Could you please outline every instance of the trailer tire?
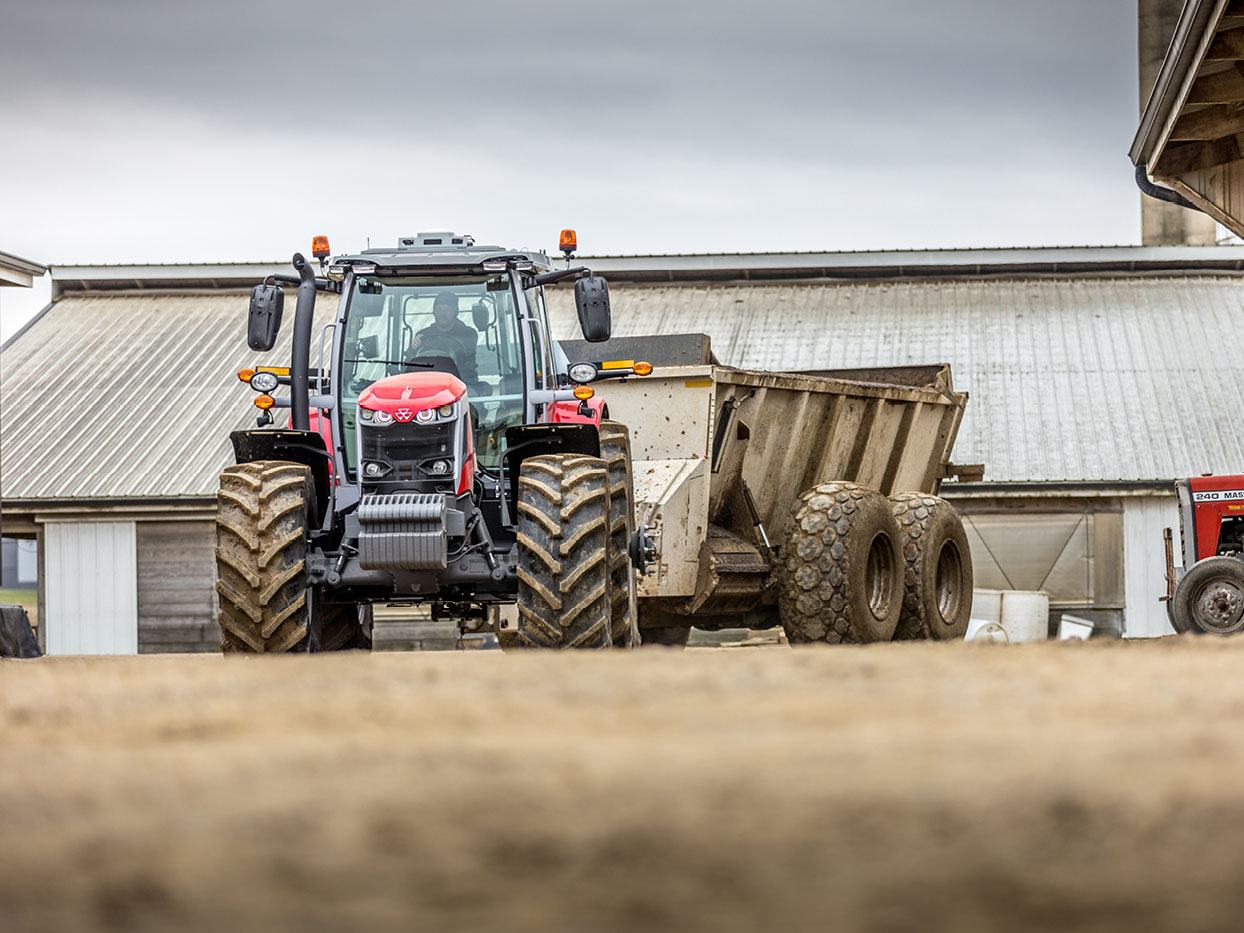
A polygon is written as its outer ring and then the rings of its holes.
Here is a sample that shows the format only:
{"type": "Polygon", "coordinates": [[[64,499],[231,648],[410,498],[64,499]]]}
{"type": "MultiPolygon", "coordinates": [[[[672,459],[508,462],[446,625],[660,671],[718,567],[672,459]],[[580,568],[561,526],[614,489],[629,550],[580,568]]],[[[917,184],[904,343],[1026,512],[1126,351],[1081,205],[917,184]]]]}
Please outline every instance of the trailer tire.
{"type": "Polygon", "coordinates": [[[216,564],[222,651],[226,653],[283,653],[303,647],[308,633],[308,609],[306,599],[305,565],[309,511],[315,495],[310,468],[302,464],[280,461],[258,461],[227,467],[220,475],[216,523],[216,564]]]}
{"type": "Polygon", "coordinates": [[[961,640],[965,637],[971,617],[973,575],[970,550],[961,518],[949,501],[928,494],[910,493],[891,497],[892,509],[900,528],[900,542],[904,563],[904,587],[903,606],[894,640],[961,640]]]}
{"type": "Polygon", "coordinates": [[[610,503],[610,552],[609,557],[611,596],[611,639],[614,647],[633,648],[641,644],[637,623],[635,570],[630,559],[630,544],[635,525],[632,461],[628,427],[618,422],[602,421],[599,428],[600,451],[608,472],[610,503]]]}
{"type": "Polygon", "coordinates": [[[567,648],[601,648],[610,646],[609,488],[606,465],[602,459],[575,453],[534,456],[522,461],[519,479],[518,524],[518,619],[513,637],[506,639],[502,647],[567,648]]]}
{"type": "Polygon", "coordinates": [[[1194,564],[1178,583],[1172,601],[1172,616],[1177,631],[1184,633],[1228,635],[1244,631],[1244,561],[1234,557],[1216,556],[1204,559],[1194,564]]]}
{"type": "Polygon", "coordinates": [[[899,548],[900,532],[888,500],[877,491],[851,483],[839,482],[819,485],[805,492],[793,506],[783,538],[779,608],[783,627],[791,644],[828,643],[865,643],[891,640],[902,608],[902,556],[899,548]]]}
{"type": "Polygon", "coordinates": [[[640,633],[642,647],[660,647],[685,649],[688,643],[692,625],[642,629],[640,633]]]}

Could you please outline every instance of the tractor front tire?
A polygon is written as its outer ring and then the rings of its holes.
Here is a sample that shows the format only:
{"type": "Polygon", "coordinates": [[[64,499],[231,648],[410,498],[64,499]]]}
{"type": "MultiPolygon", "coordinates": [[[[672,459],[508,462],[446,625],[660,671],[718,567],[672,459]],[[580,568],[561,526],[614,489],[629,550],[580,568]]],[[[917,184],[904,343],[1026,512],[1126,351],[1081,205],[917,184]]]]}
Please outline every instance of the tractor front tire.
{"type": "Polygon", "coordinates": [[[971,615],[973,576],[970,550],[962,521],[953,506],[945,500],[928,494],[912,493],[891,497],[892,509],[901,531],[900,541],[904,562],[904,588],[903,607],[894,640],[962,640],[966,635],[971,615]]]}
{"type": "Polygon", "coordinates": [[[307,637],[309,616],[306,598],[305,565],[309,511],[315,495],[310,468],[302,464],[279,461],[259,461],[227,467],[220,475],[216,524],[217,535],[216,558],[222,650],[226,653],[281,653],[301,647],[307,637]]]}
{"type": "Polygon", "coordinates": [[[640,644],[636,607],[636,578],[629,551],[635,525],[632,465],[629,431],[625,425],[611,421],[603,421],[599,427],[600,450],[607,469],[610,499],[610,538],[611,638],[614,647],[633,648],[640,644]]]}
{"type": "Polygon", "coordinates": [[[865,643],[891,640],[902,608],[903,581],[900,531],[887,498],[876,491],[849,482],[821,484],[805,492],[795,503],[783,534],[780,601],[781,623],[791,644],[829,643],[865,643]]]}
{"type": "Polygon", "coordinates": [[[1216,556],[1201,560],[1192,566],[1179,582],[1171,602],[1172,620],[1180,633],[1231,635],[1244,631],[1244,561],[1234,557],[1216,556]]]}
{"type": "Polygon", "coordinates": [[[611,646],[610,552],[610,505],[607,467],[602,459],[579,454],[557,454],[530,457],[520,463],[518,517],[518,617],[515,632],[503,641],[503,648],[602,648],[611,646]]]}

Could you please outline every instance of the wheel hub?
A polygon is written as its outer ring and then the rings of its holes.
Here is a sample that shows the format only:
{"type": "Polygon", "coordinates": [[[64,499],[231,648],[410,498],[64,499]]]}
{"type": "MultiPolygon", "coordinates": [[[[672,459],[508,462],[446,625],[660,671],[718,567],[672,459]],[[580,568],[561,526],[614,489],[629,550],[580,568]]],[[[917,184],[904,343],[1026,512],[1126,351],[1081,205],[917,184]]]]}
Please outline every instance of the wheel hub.
{"type": "Polygon", "coordinates": [[[1208,582],[1199,593],[1195,604],[1199,618],[1210,628],[1219,631],[1232,630],[1239,625],[1244,614],[1244,592],[1233,582],[1219,579],[1208,582]]]}

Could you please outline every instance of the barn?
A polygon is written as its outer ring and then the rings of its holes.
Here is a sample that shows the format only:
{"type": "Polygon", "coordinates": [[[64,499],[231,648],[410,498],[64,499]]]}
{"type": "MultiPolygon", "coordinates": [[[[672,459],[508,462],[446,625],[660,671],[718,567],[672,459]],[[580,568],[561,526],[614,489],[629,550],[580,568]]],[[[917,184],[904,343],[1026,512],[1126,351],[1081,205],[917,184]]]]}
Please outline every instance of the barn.
{"type": "MultiPolygon", "coordinates": [[[[1182,475],[1238,471],[1244,460],[1244,431],[1234,413],[1244,380],[1237,367],[1196,349],[1244,327],[1244,246],[1181,246],[828,253],[598,257],[586,261],[611,280],[616,335],[705,332],[722,364],[787,371],[949,362],[956,386],[972,395],[953,457],[958,464],[984,464],[982,479],[947,483],[943,491],[966,515],[979,587],[1046,590],[1054,612],[1092,618],[1102,631],[1141,638],[1169,631],[1162,605],[1162,529],[1177,523],[1172,483],[1182,475]]],[[[212,523],[216,474],[230,459],[228,432],[254,424],[250,395],[232,375],[240,366],[286,361],[287,344],[261,359],[245,347],[246,291],[279,263],[53,267],[54,301],[0,349],[0,485],[5,535],[38,542],[39,635],[51,653],[213,650],[215,646],[212,523]]],[[[556,336],[575,337],[573,302],[568,289],[552,289],[549,301],[556,336]]]]}

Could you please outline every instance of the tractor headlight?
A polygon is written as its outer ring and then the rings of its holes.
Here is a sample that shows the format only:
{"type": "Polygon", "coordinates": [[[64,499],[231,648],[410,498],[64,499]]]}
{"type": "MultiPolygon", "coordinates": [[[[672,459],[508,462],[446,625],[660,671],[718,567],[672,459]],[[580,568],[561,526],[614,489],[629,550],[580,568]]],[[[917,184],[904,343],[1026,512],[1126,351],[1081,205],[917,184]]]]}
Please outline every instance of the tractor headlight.
{"type": "Polygon", "coordinates": [[[250,387],[256,391],[262,393],[270,393],[278,387],[279,383],[279,378],[276,374],[265,371],[257,371],[249,380],[250,387]]]}
{"type": "Polygon", "coordinates": [[[455,413],[455,407],[453,403],[441,406],[436,411],[436,413],[440,418],[445,419],[450,418],[455,413]]]}
{"type": "Polygon", "coordinates": [[[597,375],[597,369],[594,364],[585,362],[572,364],[567,371],[571,381],[581,384],[589,383],[595,379],[597,375]]]}
{"type": "Polygon", "coordinates": [[[436,460],[430,466],[430,472],[438,476],[445,476],[449,475],[452,469],[452,464],[447,460],[436,460]]]}
{"type": "Polygon", "coordinates": [[[374,423],[378,425],[386,425],[390,424],[394,421],[392,414],[380,410],[374,412],[374,423]]]}
{"type": "Polygon", "coordinates": [[[432,421],[436,414],[434,409],[426,409],[418,412],[415,416],[416,420],[420,423],[427,423],[432,421]]]}

